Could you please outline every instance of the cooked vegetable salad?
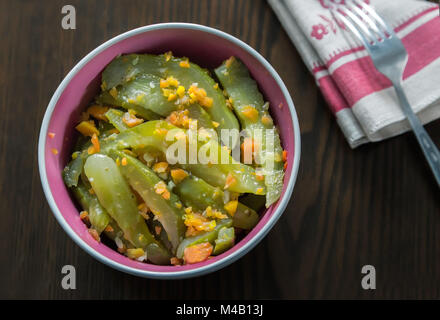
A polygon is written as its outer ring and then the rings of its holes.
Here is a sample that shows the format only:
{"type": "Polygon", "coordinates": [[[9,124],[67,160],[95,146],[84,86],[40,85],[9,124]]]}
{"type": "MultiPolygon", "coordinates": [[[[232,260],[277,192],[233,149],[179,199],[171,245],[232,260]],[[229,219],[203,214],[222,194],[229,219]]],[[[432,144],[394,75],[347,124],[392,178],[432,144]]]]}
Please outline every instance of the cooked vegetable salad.
{"type": "Polygon", "coordinates": [[[81,120],[76,127],[81,134],[74,148],[71,160],[63,170],[63,178],[81,207],[80,217],[89,228],[89,233],[98,241],[104,241],[129,258],[161,265],[177,265],[202,262],[229,249],[259,222],[258,211],[275,203],[281,195],[287,153],[282,149],[279,136],[269,112],[269,107],[244,64],[232,56],[211,73],[185,58],[174,57],[170,52],[161,55],[139,54],[122,55],[114,59],[102,73],[101,92],[81,116],[81,120]],[[238,133],[241,128],[241,133],[224,137],[224,131],[238,133]],[[195,153],[197,161],[190,157],[195,153]]]}

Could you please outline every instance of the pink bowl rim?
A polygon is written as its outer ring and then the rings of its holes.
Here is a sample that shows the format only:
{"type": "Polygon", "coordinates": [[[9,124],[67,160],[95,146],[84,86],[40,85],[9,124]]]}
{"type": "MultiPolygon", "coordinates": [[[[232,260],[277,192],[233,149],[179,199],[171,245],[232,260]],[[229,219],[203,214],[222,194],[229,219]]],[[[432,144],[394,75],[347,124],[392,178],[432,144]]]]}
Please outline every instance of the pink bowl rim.
{"type": "Polygon", "coordinates": [[[39,173],[44,193],[55,217],[65,231],[80,247],[96,259],[105,264],[120,271],[133,275],[150,278],[161,279],[181,279],[199,276],[216,271],[232,263],[242,257],[260,242],[267,234],[283,213],[290,199],[298,175],[301,147],[301,142],[299,124],[293,101],[285,85],[278,74],[265,58],[249,45],[231,35],[217,29],[201,25],[188,23],[161,23],[141,27],[127,31],[107,41],[96,48],[79,61],[66,76],[57,88],[48,105],[43,119],[39,137],[38,152],[39,173]],[[176,29],[176,28],[197,30],[205,32],[225,39],[245,50],[260,62],[274,79],[281,90],[287,102],[293,125],[294,135],[294,156],[291,174],[289,178],[285,192],[271,217],[256,235],[240,248],[229,255],[210,264],[187,270],[168,272],[161,272],[145,270],[130,267],[110,259],[92,248],[77,234],[72,230],[55,203],[47,178],[45,158],[45,145],[49,123],[53,112],[58,100],[66,87],[79,70],[83,67],[98,54],[109,47],[123,40],[133,36],[154,30],[165,29],[176,29]]]}

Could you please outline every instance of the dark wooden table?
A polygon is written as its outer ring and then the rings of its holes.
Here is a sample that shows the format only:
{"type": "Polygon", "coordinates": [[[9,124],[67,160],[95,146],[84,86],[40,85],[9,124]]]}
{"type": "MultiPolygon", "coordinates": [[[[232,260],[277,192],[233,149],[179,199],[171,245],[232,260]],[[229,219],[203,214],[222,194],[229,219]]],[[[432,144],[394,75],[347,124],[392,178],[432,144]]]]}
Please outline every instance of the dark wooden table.
{"type": "MultiPolygon", "coordinates": [[[[186,1],[78,1],[0,0],[0,208],[1,212],[0,235],[0,298],[94,298],[136,299],[251,298],[275,299],[316,298],[440,298],[440,202],[439,191],[411,134],[350,150],[310,75],[277,19],[265,1],[186,1]],[[65,234],[52,215],[41,188],[37,160],[37,139],[43,114],[54,91],[67,72],[87,53],[106,40],[132,28],[166,21],[181,21],[199,23],[223,30],[247,42],[269,60],[285,82],[294,100],[299,117],[302,135],[302,155],[300,171],[292,198],[285,213],[267,237],[253,250],[243,258],[221,271],[195,279],[178,281],[160,281],[137,278],[114,270],[100,263],[83,251],[65,234]],[[66,291],[61,288],[61,267],[67,264],[75,265],[77,275],[77,290],[66,291]],[[77,29],[64,31],[61,27],[61,7],[66,4],[75,5],[77,13],[77,29]],[[361,286],[361,267],[368,264],[375,266],[377,275],[377,290],[364,291],[361,286]]],[[[440,143],[440,121],[426,126],[434,140],[440,143]]]]}

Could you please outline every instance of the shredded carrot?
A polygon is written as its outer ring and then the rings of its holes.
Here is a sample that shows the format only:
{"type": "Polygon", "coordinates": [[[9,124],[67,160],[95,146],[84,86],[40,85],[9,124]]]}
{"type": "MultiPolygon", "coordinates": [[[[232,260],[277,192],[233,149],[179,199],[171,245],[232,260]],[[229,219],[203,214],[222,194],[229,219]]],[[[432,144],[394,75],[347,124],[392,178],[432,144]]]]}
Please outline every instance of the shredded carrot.
{"type": "Polygon", "coordinates": [[[197,102],[204,107],[212,107],[213,103],[213,99],[207,96],[207,94],[206,90],[202,88],[198,88],[198,86],[194,84],[193,85],[192,84],[188,90],[188,92],[190,97],[190,101],[193,102],[197,102]]]}
{"type": "Polygon", "coordinates": [[[167,88],[169,85],[168,81],[164,79],[160,79],[160,88],[167,88]]]}
{"type": "Polygon", "coordinates": [[[99,152],[100,150],[100,144],[98,138],[96,134],[93,134],[91,140],[93,147],[95,152],[99,152]]]}
{"type": "Polygon", "coordinates": [[[91,136],[94,134],[99,135],[99,130],[97,129],[93,120],[88,120],[90,121],[83,121],[78,124],[75,128],[82,134],[85,136],[91,136]]]}
{"type": "Polygon", "coordinates": [[[246,137],[241,145],[241,149],[243,157],[244,158],[246,159],[245,155],[251,155],[250,159],[253,159],[254,153],[258,152],[259,148],[258,149],[258,144],[256,141],[249,137],[246,137]]]}
{"type": "Polygon", "coordinates": [[[229,68],[235,59],[235,58],[236,57],[232,56],[226,60],[225,64],[226,68],[229,68]]]}
{"type": "Polygon", "coordinates": [[[168,133],[168,130],[164,128],[158,128],[154,130],[153,134],[164,136],[168,133]]]}
{"type": "Polygon", "coordinates": [[[188,176],[188,173],[182,169],[172,169],[171,172],[171,176],[174,182],[174,183],[178,184],[179,183],[183,180],[188,176]]]}
{"type": "Polygon", "coordinates": [[[251,106],[247,105],[249,106],[245,106],[241,112],[244,116],[254,122],[258,120],[258,115],[259,115],[258,111],[255,107],[251,106]]]}
{"type": "Polygon", "coordinates": [[[180,85],[180,87],[179,85],[176,91],[177,95],[181,98],[185,95],[185,87],[180,85]]]}
{"type": "Polygon", "coordinates": [[[55,133],[51,132],[48,133],[49,138],[53,139],[55,137],[55,133]]]}
{"type": "Polygon", "coordinates": [[[156,193],[161,195],[167,191],[167,187],[164,181],[162,181],[158,182],[158,183],[154,185],[154,188],[156,193]]]}
{"type": "Polygon", "coordinates": [[[224,205],[224,209],[233,217],[237,209],[238,203],[237,199],[232,201],[230,201],[224,205]]]}
{"type": "Polygon", "coordinates": [[[200,231],[199,231],[195,228],[192,226],[188,226],[188,227],[185,233],[185,236],[188,237],[196,236],[196,235],[200,234],[200,231]]]}
{"type": "Polygon", "coordinates": [[[201,262],[206,260],[211,254],[213,250],[213,246],[208,242],[204,242],[206,243],[202,243],[198,244],[185,248],[184,253],[184,259],[186,263],[191,264],[201,262]]]}
{"type": "Polygon", "coordinates": [[[216,221],[207,219],[206,217],[200,214],[192,212],[192,207],[189,207],[184,209],[185,213],[184,218],[184,223],[187,227],[196,229],[192,231],[209,231],[213,230],[216,226],[216,221]]]}
{"type": "Polygon", "coordinates": [[[98,105],[91,105],[87,110],[87,112],[95,118],[99,120],[108,121],[107,117],[105,115],[106,112],[108,111],[109,107],[98,105]]]}
{"type": "Polygon", "coordinates": [[[173,101],[173,100],[177,99],[177,94],[173,93],[170,93],[167,100],[169,101],[173,101]]]}
{"type": "Polygon", "coordinates": [[[224,189],[228,189],[229,187],[234,186],[237,182],[236,178],[230,173],[229,173],[226,179],[226,183],[225,184],[224,189]]]}
{"type": "Polygon", "coordinates": [[[287,160],[287,151],[285,150],[284,149],[282,155],[282,159],[285,163],[287,160]]]}
{"type": "Polygon", "coordinates": [[[153,165],[153,170],[158,173],[163,173],[167,171],[168,167],[168,163],[166,162],[159,162],[153,165]]]}
{"type": "Polygon", "coordinates": [[[83,220],[87,218],[88,218],[88,212],[86,211],[81,211],[80,214],[80,219],[83,220]]]}
{"type": "Polygon", "coordinates": [[[127,158],[125,157],[123,157],[121,161],[122,166],[126,166],[127,164],[127,158]]]}
{"type": "Polygon", "coordinates": [[[166,81],[168,82],[170,86],[174,87],[178,87],[179,85],[179,81],[175,78],[172,76],[168,76],[170,77],[167,77],[166,81]]]}
{"type": "Polygon", "coordinates": [[[88,154],[90,155],[96,153],[94,146],[90,146],[87,150],[88,154]]]}
{"type": "Polygon", "coordinates": [[[184,60],[180,62],[179,65],[180,67],[185,68],[190,68],[190,65],[188,60],[184,60]]]}
{"type": "Polygon", "coordinates": [[[256,179],[259,181],[263,181],[264,179],[264,175],[260,173],[256,173],[256,179]]]}
{"type": "Polygon", "coordinates": [[[214,209],[210,206],[209,206],[205,209],[205,213],[207,217],[217,219],[226,219],[227,217],[228,216],[219,211],[215,209],[214,209]]]}
{"type": "Polygon", "coordinates": [[[140,118],[138,118],[133,114],[129,112],[125,112],[122,118],[122,121],[129,127],[133,127],[142,123],[143,123],[144,120],[140,118]]]}
{"type": "Polygon", "coordinates": [[[58,154],[58,150],[56,148],[52,148],[51,151],[54,155],[57,155],[58,154]]]}
{"type": "Polygon", "coordinates": [[[189,128],[190,119],[188,115],[189,115],[189,109],[185,109],[183,110],[174,111],[167,117],[167,121],[176,126],[184,128],[189,128]]]}
{"type": "Polygon", "coordinates": [[[284,168],[285,171],[287,168],[288,163],[287,160],[284,164],[283,168],[284,168]]]}
{"type": "Polygon", "coordinates": [[[182,261],[176,257],[172,257],[170,260],[170,263],[173,265],[178,266],[176,265],[181,265],[182,263],[182,261]]]}
{"type": "Polygon", "coordinates": [[[210,97],[204,97],[202,101],[200,101],[200,104],[204,107],[208,107],[208,108],[212,107],[213,103],[213,99],[210,97]]]}
{"type": "Polygon", "coordinates": [[[114,232],[114,229],[109,225],[107,225],[104,230],[107,232],[114,232]]]}
{"type": "Polygon", "coordinates": [[[165,190],[162,194],[162,198],[166,199],[164,200],[169,200],[170,198],[170,192],[167,190],[165,190]]]}
{"type": "Polygon", "coordinates": [[[92,228],[88,229],[89,234],[98,242],[100,242],[100,238],[98,233],[97,230],[96,230],[92,228]]]}

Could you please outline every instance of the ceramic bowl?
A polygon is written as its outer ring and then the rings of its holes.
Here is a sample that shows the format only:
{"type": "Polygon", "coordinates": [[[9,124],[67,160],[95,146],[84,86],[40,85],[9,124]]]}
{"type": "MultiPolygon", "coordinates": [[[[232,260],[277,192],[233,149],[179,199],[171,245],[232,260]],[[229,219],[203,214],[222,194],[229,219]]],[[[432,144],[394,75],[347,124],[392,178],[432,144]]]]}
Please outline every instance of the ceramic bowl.
{"type": "Polygon", "coordinates": [[[48,202],[57,220],[69,236],[83,249],[98,260],[118,270],[143,277],[167,279],[186,278],[213,272],[230,264],[244,255],[263,239],[279,218],[285,209],[293,190],[298,171],[300,156],[300,131],[294,105],[288,91],[280,77],[269,63],[255,50],[240,40],[224,32],[201,25],[181,23],[166,23],[142,27],[123,33],[104,43],[85,56],[67,75],[56,90],[48,106],[43,120],[39,139],[38,154],[39,168],[42,185],[48,202]],[[258,225],[230,250],[220,255],[201,263],[181,266],[160,266],[131,260],[92,238],[80,218],[75,204],[63,182],[61,172],[69,159],[75,137],[74,126],[78,123],[80,114],[98,92],[101,78],[101,73],[107,64],[118,55],[132,53],[161,53],[171,51],[176,56],[186,56],[193,62],[208,68],[214,68],[230,56],[236,56],[245,64],[256,81],[266,100],[270,102],[270,111],[280,131],[283,148],[287,150],[288,164],[285,175],[283,193],[278,202],[263,212],[258,225]],[[49,137],[48,132],[55,133],[55,137],[49,137]]]}

